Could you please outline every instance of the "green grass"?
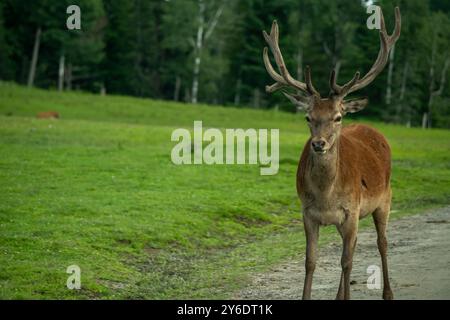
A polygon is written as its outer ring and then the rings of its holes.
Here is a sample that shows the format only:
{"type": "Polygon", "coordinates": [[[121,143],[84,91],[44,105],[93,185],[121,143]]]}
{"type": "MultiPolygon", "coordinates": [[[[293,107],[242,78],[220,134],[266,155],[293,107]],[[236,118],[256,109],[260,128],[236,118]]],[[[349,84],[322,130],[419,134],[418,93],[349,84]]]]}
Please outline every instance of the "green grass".
{"type": "MultiPolygon", "coordinates": [[[[41,299],[112,298],[153,299],[176,298],[230,298],[234,290],[245,284],[252,272],[265,270],[273,264],[303,252],[304,244],[299,203],[295,189],[296,165],[308,132],[301,116],[279,112],[191,105],[123,97],[104,97],[83,93],[62,93],[31,89],[0,82],[0,299],[23,298],[41,299]],[[192,128],[194,120],[203,120],[203,127],[234,128],[280,128],[280,170],[276,176],[260,176],[257,165],[175,166],[170,162],[170,152],[175,143],[170,141],[171,132],[178,127],[192,128]],[[66,288],[66,268],[73,263],[81,267],[82,290],[71,291],[66,288]],[[36,113],[50,110],[60,111],[61,120],[35,120],[36,113]]],[[[393,218],[450,203],[450,132],[443,130],[425,130],[371,123],[387,136],[393,149],[393,218]]],[[[323,243],[335,235],[334,228],[325,228],[321,233],[323,243]]],[[[362,225],[372,224],[368,219],[362,225]]]]}

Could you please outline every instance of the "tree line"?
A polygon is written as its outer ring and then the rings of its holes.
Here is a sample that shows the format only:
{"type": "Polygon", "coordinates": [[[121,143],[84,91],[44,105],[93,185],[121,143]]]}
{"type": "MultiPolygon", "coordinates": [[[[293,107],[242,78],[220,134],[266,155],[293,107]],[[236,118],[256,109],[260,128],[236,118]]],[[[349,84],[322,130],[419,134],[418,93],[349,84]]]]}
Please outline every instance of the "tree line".
{"type": "MultiPolygon", "coordinates": [[[[262,62],[262,50],[265,45],[261,30],[269,30],[275,18],[280,27],[280,46],[291,74],[303,80],[304,66],[311,66],[313,82],[323,95],[329,91],[328,79],[331,70],[335,68],[339,83],[347,82],[358,69],[363,75],[370,67],[379,51],[379,38],[377,30],[369,30],[365,24],[369,14],[365,11],[372,1],[349,0],[78,0],[0,0],[0,79],[32,86],[62,90],[81,90],[111,94],[120,94],[193,103],[202,103],[259,108],[275,108],[295,112],[295,108],[280,93],[272,95],[265,93],[265,86],[272,83],[262,62]],[[81,11],[81,30],[67,30],[67,6],[77,4],[81,11]]],[[[394,6],[399,6],[402,14],[402,34],[389,58],[390,63],[374,83],[360,94],[369,96],[370,106],[361,115],[410,126],[437,127],[450,127],[450,85],[448,80],[450,65],[450,2],[446,0],[385,0],[374,3],[382,7],[388,30],[392,30],[394,19],[394,6]]]]}

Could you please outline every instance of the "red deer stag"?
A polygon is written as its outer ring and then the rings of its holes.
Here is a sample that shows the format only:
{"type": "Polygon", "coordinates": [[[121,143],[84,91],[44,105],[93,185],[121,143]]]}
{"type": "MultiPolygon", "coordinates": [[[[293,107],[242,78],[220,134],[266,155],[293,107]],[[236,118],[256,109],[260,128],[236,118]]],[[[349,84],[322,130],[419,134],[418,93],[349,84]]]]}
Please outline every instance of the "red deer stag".
{"type": "Polygon", "coordinates": [[[342,128],[342,119],[345,114],[359,111],[367,105],[367,99],[359,99],[343,100],[347,95],[360,89],[371,83],[387,64],[389,53],[400,34],[401,18],[398,6],[395,10],[395,28],[392,35],[388,36],[382,12],[380,18],[380,49],[377,59],[366,75],[362,79],[357,71],[352,80],[342,86],[337,84],[335,71],[331,71],[330,82],[331,92],[328,98],[322,98],[317,90],[312,85],[310,67],[305,68],[305,83],[292,78],[286,67],[278,43],[279,34],[277,22],[273,22],[270,36],[264,30],[263,35],[271,50],[279,70],[275,71],[270,62],[266,46],[263,52],[264,63],[268,73],[276,81],[273,85],[265,87],[268,93],[288,87],[294,88],[298,93],[292,94],[283,91],[285,96],[299,108],[306,112],[306,120],[310,129],[311,136],[304,147],[297,170],[297,191],[303,206],[303,220],[307,244],[305,266],[306,272],[303,291],[303,299],[310,299],[313,273],[316,265],[316,252],[320,225],[335,225],[343,240],[343,250],[341,259],[342,273],[336,299],[350,299],[350,275],[357,236],[358,220],[372,214],[377,233],[377,244],[381,256],[383,275],[383,299],[392,299],[393,295],[389,281],[387,259],[387,246],[386,229],[390,210],[391,198],[390,178],[391,172],[391,154],[389,144],[380,132],[365,125],[353,125],[342,128]]]}

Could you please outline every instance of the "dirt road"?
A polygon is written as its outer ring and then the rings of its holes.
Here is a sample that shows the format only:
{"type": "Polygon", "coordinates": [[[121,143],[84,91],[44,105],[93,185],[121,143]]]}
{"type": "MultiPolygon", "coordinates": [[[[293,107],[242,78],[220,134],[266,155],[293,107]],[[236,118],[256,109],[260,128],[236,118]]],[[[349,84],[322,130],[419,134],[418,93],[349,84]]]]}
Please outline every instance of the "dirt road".
{"type": "MultiPolygon", "coordinates": [[[[395,299],[450,299],[450,206],[441,209],[430,211],[424,214],[406,217],[390,222],[388,229],[389,250],[388,255],[391,283],[395,299]]],[[[236,299],[301,299],[304,275],[304,255],[296,259],[279,265],[266,273],[255,275],[251,285],[235,294],[236,299]]],[[[382,290],[368,289],[366,284],[369,276],[366,269],[371,265],[382,266],[376,244],[376,233],[373,227],[360,230],[358,237],[358,242],[353,264],[351,294],[352,299],[381,299],[382,290]]],[[[319,249],[319,259],[314,276],[312,295],[312,299],[334,299],[337,292],[340,274],[340,261],[341,247],[340,243],[332,243],[319,249]]]]}

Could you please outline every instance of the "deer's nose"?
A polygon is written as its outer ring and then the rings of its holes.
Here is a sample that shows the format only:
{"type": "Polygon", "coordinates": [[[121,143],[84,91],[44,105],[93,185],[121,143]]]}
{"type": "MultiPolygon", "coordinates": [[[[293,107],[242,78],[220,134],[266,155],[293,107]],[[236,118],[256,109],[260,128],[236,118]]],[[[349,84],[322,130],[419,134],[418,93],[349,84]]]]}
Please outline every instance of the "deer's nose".
{"type": "Polygon", "coordinates": [[[325,147],[326,141],[323,139],[319,139],[317,140],[313,140],[311,143],[314,150],[314,151],[319,152],[323,151],[324,145],[325,147]]]}

